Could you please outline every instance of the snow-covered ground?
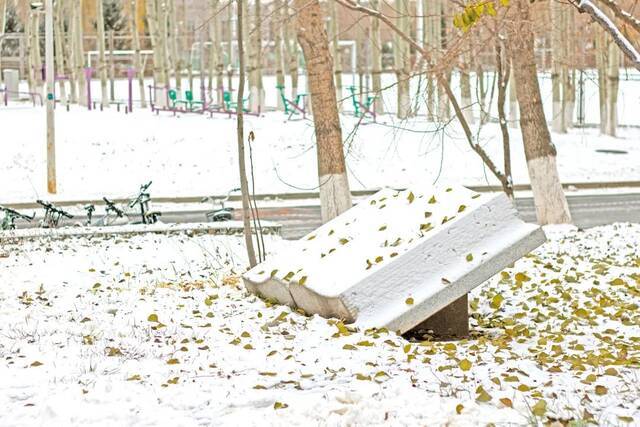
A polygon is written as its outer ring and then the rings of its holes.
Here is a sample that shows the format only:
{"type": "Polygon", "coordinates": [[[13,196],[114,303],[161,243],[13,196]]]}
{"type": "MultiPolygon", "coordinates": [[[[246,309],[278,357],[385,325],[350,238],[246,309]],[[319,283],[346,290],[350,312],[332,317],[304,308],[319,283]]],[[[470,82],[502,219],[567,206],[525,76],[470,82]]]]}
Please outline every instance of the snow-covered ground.
{"type": "MultiPolygon", "coordinates": [[[[152,180],[151,196],[197,196],[226,193],[229,189],[238,187],[236,129],[235,121],[223,115],[205,116],[191,114],[174,117],[169,114],[154,115],[147,110],[138,110],[129,115],[114,111],[92,112],[76,107],[69,112],[59,109],[56,120],[57,144],[58,196],[52,197],[46,194],[46,160],[44,109],[10,105],[0,108],[0,203],[33,201],[38,198],[57,200],[99,198],[103,196],[124,197],[133,195],[142,183],[152,180]]],[[[390,186],[403,187],[415,182],[454,182],[470,185],[498,184],[464,139],[457,125],[452,124],[439,132],[436,125],[419,118],[400,123],[391,115],[381,117],[380,123],[361,126],[353,134],[357,120],[345,114],[342,119],[348,170],[351,189],[369,189],[390,186]]],[[[246,129],[255,133],[257,139],[252,143],[256,193],[282,193],[318,190],[317,163],[312,121],[286,122],[283,112],[270,112],[261,117],[248,117],[246,129]]],[[[597,129],[576,129],[565,135],[554,134],[561,180],[567,182],[640,180],[640,128],[620,129],[619,138],[600,137],[597,129]],[[628,154],[603,154],[599,149],[623,150],[628,154]]],[[[502,144],[498,125],[489,123],[480,132],[480,141],[498,165],[502,164],[502,144]]],[[[519,129],[511,132],[514,183],[528,183],[528,178],[519,129]]]]}
{"type": "MultiPolygon", "coordinates": [[[[471,294],[472,337],[459,342],[433,342],[402,338],[386,331],[351,331],[339,322],[300,314],[247,295],[236,277],[246,266],[240,237],[146,235],[135,237],[75,238],[2,243],[0,265],[0,425],[193,425],[197,424],[256,425],[431,425],[508,424],[531,425],[543,420],[593,421],[609,425],[634,424],[640,417],[640,315],[637,302],[640,295],[640,225],[620,224],[583,231],[565,228],[547,230],[552,240],[471,294]]],[[[274,251],[287,242],[270,239],[267,246],[274,251]]]]}

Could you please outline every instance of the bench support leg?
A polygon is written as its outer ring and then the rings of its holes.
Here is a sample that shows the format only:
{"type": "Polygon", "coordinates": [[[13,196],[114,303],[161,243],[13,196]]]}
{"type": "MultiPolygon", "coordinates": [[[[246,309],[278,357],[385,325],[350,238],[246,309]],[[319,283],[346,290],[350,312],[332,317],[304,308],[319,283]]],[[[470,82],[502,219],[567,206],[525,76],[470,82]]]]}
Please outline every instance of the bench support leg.
{"type": "Polygon", "coordinates": [[[469,333],[469,321],[468,296],[465,295],[447,306],[414,328],[414,332],[423,331],[439,339],[461,339],[467,337],[469,333]]]}

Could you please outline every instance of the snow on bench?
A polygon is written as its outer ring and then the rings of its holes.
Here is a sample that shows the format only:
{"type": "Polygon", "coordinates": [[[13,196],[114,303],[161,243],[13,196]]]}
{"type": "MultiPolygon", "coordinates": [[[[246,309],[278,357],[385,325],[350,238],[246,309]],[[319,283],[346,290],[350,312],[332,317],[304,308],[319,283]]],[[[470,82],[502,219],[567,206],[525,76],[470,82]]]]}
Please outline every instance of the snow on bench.
{"type": "Polygon", "coordinates": [[[478,194],[462,186],[444,188],[410,189],[402,191],[384,189],[247,272],[243,277],[247,290],[269,299],[327,317],[337,317],[360,328],[383,327],[403,333],[417,326],[544,242],[545,236],[540,226],[524,223],[519,217],[511,201],[503,194],[478,194]]]}

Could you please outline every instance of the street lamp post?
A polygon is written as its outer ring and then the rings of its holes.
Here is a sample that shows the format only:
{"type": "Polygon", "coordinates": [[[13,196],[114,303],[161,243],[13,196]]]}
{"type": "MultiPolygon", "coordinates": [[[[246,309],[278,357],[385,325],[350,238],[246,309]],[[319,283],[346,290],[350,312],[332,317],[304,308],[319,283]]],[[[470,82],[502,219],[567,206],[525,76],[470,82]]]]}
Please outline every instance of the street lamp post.
{"type": "Polygon", "coordinates": [[[55,194],[57,191],[55,154],[55,118],[54,113],[55,101],[54,86],[55,82],[54,59],[53,20],[53,0],[45,0],[45,51],[46,73],[46,117],[47,165],[47,186],[49,194],[55,194]]]}

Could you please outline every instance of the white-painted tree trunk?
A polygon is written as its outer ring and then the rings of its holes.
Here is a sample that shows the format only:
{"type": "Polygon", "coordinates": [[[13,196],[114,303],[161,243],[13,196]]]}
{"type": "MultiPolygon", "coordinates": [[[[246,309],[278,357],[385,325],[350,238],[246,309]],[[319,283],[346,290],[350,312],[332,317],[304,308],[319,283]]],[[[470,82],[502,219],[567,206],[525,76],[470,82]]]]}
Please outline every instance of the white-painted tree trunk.
{"type": "Polygon", "coordinates": [[[541,224],[551,224],[570,223],[571,219],[568,206],[566,200],[559,178],[557,164],[555,155],[548,155],[542,157],[534,158],[527,161],[527,166],[533,193],[537,217],[541,224]]]}
{"type": "Polygon", "coordinates": [[[617,124],[617,104],[619,84],[619,72],[621,61],[621,54],[617,46],[613,41],[609,41],[608,47],[607,64],[607,109],[606,134],[612,136],[616,136],[617,124]]]}
{"type": "Polygon", "coordinates": [[[342,213],[351,208],[353,204],[351,199],[348,178],[346,172],[336,174],[330,174],[319,176],[320,188],[321,217],[323,223],[327,222],[332,219],[338,216],[342,213]]]}
{"type": "Polygon", "coordinates": [[[514,19],[508,22],[510,50],[513,67],[514,75],[517,80],[517,93],[518,103],[521,119],[521,132],[531,185],[536,207],[538,222],[544,224],[571,223],[571,218],[567,201],[560,182],[556,161],[556,153],[546,121],[542,103],[542,97],[540,92],[534,47],[534,36],[531,18],[529,0],[517,0],[512,6],[514,10],[514,19]]]}
{"type": "Polygon", "coordinates": [[[303,50],[307,71],[307,79],[314,112],[313,116],[318,158],[318,171],[322,221],[326,222],[341,214],[352,206],[346,170],[340,121],[335,93],[332,58],[330,53],[329,40],[322,17],[319,0],[295,0],[294,4],[298,12],[296,19],[298,40],[303,50]]]}

